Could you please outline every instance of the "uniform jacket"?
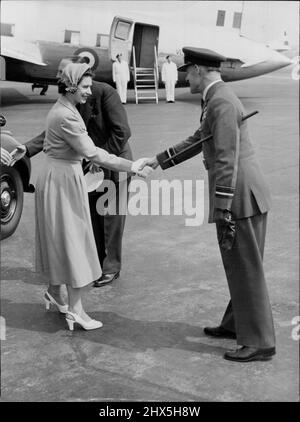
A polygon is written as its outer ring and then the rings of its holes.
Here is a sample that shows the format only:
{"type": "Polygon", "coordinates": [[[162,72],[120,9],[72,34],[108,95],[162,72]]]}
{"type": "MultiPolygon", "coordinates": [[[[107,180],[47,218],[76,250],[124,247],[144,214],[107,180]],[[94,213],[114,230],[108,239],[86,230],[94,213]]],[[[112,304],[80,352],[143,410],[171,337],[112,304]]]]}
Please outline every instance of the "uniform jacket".
{"type": "Polygon", "coordinates": [[[253,146],[250,140],[246,121],[242,122],[242,118],[245,113],[243,106],[237,97],[225,83],[221,81],[209,88],[203,108],[200,127],[192,136],[156,156],[160,165],[164,169],[178,164],[198,154],[202,151],[206,168],[208,172],[209,194],[209,222],[214,222],[215,209],[227,209],[231,211],[234,219],[240,219],[267,212],[270,208],[271,202],[270,193],[261,170],[255,156],[253,146]],[[168,163],[163,161],[208,135],[212,135],[212,139],[184,154],[168,163]]]}
{"type": "Polygon", "coordinates": [[[162,67],[161,77],[163,82],[170,81],[174,81],[175,83],[178,79],[178,73],[176,64],[173,62],[165,62],[162,67]]]}
{"type": "Polygon", "coordinates": [[[118,78],[119,80],[123,80],[127,82],[130,80],[130,76],[128,64],[127,62],[122,60],[120,63],[117,59],[113,64],[112,71],[113,69],[113,81],[116,82],[117,82],[118,78]]]}

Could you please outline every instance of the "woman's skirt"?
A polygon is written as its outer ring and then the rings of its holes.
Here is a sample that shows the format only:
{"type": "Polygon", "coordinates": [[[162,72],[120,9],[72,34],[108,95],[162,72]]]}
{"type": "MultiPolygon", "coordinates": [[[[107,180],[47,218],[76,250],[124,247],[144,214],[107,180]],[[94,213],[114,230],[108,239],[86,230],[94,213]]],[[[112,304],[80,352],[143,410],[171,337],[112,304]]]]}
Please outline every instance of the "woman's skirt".
{"type": "Polygon", "coordinates": [[[36,186],[35,202],[36,222],[36,270],[49,277],[50,283],[54,285],[66,284],[79,289],[98,279],[101,275],[101,269],[99,261],[92,226],[89,207],[87,187],[80,162],[54,159],[47,157],[43,168],[39,174],[36,186]]]}

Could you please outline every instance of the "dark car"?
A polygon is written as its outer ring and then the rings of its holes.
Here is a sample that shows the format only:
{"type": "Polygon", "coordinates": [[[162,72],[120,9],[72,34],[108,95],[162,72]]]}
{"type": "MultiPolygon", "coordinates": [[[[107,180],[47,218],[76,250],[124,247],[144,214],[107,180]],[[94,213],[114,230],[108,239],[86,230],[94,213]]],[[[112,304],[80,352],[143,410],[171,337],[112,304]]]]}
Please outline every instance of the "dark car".
{"type": "MultiPolygon", "coordinates": [[[[31,168],[30,159],[25,156],[12,166],[7,166],[1,163],[1,240],[6,238],[13,234],[17,227],[22,213],[24,192],[34,192],[34,187],[29,184],[31,172],[31,168]]],[[[11,132],[1,129],[1,147],[11,153],[20,143],[13,138],[11,132]]],[[[1,128],[6,125],[6,120],[4,116],[0,115],[0,126],[1,128]]]]}

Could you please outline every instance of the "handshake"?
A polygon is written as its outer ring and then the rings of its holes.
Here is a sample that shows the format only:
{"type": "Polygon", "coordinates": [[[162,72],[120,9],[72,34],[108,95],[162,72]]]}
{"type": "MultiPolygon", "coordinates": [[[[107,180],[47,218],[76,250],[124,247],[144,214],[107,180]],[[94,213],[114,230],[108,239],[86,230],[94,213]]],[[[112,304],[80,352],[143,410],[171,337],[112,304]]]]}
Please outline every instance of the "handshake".
{"type": "MultiPolygon", "coordinates": [[[[133,162],[131,167],[131,171],[135,174],[141,177],[145,178],[149,176],[153,171],[153,170],[157,168],[159,164],[155,156],[150,158],[141,158],[133,162]]],[[[3,148],[1,148],[1,163],[8,166],[12,166],[25,155],[26,151],[25,145],[18,145],[15,150],[10,153],[3,148]]],[[[102,167],[97,164],[91,163],[88,170],[92,173],[99,171],[99,169],[102,167]]]]}
{"type": "Polygon", "coordinates": [[[132,166],[131,167],[132,172],[141,177],[145,178],[149,176],[153,171],[153,170],[157,168],[159,164],[155,156],[151,158],[141,158],[133,162],[132,166]]]}
{"type": "MultiPolygon", "coordinates": [[[[155,156],[154,157],[148,158],[142,158],[135,160],[137,161],[132,162],[131,169],[132,173],[139,176],[139,177],[146,178],[153,172],[153,170],[157,168],[159,164],[155,156]]],[[[86,168],[87,169],[92,173],[96,173],[102,170],[102,169],[101,165],[95,163],[89,162],[86,168]]]]}

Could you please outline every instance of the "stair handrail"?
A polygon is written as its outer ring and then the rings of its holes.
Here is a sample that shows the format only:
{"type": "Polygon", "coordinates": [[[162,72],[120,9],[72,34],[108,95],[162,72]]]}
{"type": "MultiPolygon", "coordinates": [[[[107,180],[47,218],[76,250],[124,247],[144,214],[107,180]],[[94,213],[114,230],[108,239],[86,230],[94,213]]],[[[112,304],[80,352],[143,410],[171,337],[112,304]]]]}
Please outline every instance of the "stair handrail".
{"type": "Polygon", "coordinates": [[[156,89],[158,89],[159,73],[158,67],[158,63],[157,50],[156,45],[154,45],[154,49],[155,65],[155,73],[156,89]]]}
{"type": "Polygon", "coordinates": [[[133,59],[134,75],[134,85],[136,100],[136,105],[138,102],[137,86],[136,83],[137,76],[136,67],[136,61],[135,48],[133,45],[133,59]]]}

